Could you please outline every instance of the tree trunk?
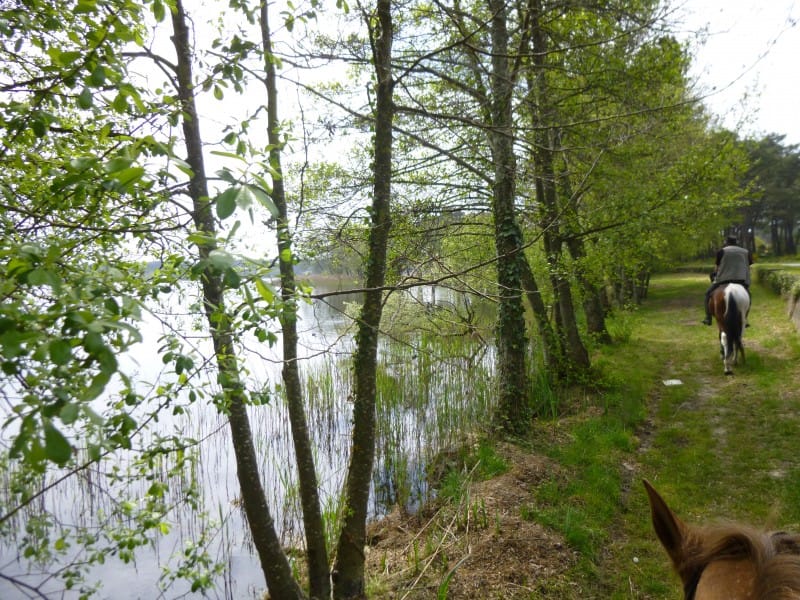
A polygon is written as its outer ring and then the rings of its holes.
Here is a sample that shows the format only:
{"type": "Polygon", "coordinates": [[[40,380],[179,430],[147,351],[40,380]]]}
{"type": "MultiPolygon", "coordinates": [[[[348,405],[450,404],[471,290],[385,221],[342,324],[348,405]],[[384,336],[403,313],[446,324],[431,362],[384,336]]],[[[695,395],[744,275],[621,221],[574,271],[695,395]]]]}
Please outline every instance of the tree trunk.
{"type": "Polygon", "coordinates": [[[548,367],[548,373],[554,373],[558,379],[564,375],[563,369],[562,350],[557,336],[550,322],[546,307],[542,300],[540,292],[527,258],[523,253],[520,261],[521,273],[521,279],[526,296],[532,310],[542,342],[545,365],[548,367]]]}
{"type": "Polygon", "coordinates": [[[369,234],[369,253],[366,266],[366,290],[358,324],[354,365],[354,391],[352,449],[347,474],[343,523],[337,546],[334,574],[334,597],[338,599],[365,598],[364,573],[367,510],[375,451],[377,350],[382,312],[388,240],[391,224],[392,127],[394,114],[391,57],[393,30],[390,0],[377,0],[375,29],[371,29],[377,83],[374,131],[374,193],[371,211],[371,226],[369,234]]]}
{"type": "Polygon", "coordinates": [[[580,262],[585,256],[585,251],[582,240],[576,237],[570,237],[567,242],[567,246],[573,259],[577,263],[576,276],[583,293],[583,305],[587,326],[587,332],[597,338],[601,343],[608,343],[612,340],[605,325],[605,312],[600,290],[586,276],[580,262]]]}
{"type": "Polygon", "coordinates": [[[796,254],[797,250],[794,237],[794,226],[795,220],[793,216],[784,219],[784,229],[783,236],[785,241],[784,246],[785,250],[785,254],[791,256],[796,254]]]}
{"type": "MultiPolygon", "coordinates": [[[[606,328],[605,319],[605,313],[599,290],[586,274],[583,262],[586,255],[584,238],[580,237],[580,225],[576,207],[579,201],[580,195],[575,193],[569,174],[570,170],[566,155],[562,151],[560,165],[560,184],[562,197],[567,199],[567,210],[563,211],[568,229],[566,241],[567,248],[573,261],[575,276],[582,292],[582,302],[587,328],[587,333],[593,336],[602,343],[609,343],[611,338],[606,328]]],[[[560,129],[556,135],[557,145],[562,146],[560,129]]]]}
{"type": "Polygon", "coordinates": [[[781,237],[779,232],[778,221],[775,217],[770,222],[770,233],[772,250],[774,255],[778,256],[782,256],[783,254],[781,242],[781,237]]]}
{"type": "Polygon", "coordinates": [[[268,5],[265,1],[261,6],[260,21],[266,78],[268,123],[267,132],[270,151],[270,165],[276,175],[272,179],[273,187],[271,197],[278,210],[277,223],[277,239],[283,305],[281,315],[283,362],[282,373],[298,470],[298,477],[306,547],[310,597],[319,600],[330,598],[331,589],[324,523],[321,511],[313,449],[308,430],[298,365],[297,300],[294,265],[291,254],[292,244],[289,217],[281,166],[281,153],[282,145],[279,134],[278,103],[275,64],[272,58],[271,31],[269,25],[268,5]]]}
{"type": "Polygon", "coordinates": [[[528,388],[526,361],[527,349],[526,326],[522,301],[521,265],[522,259],[522,237],[515,216],[515,190],[516,162],[513,146],[513,123],[512,110],[513,84],[509,66],[508,40],[506,3],[502,0],[488,0],[491,16],[492,63],[491,86],[491,129],[489,134],[494,170],[494,183],[492,199],[499,293],[499,304],[497,334],[497,375],[499,390],[497,419],[500,426],[509,433],[523,433],[527,428],[529,415],[528,388]]]}
{"type": "Polygon", "coordinates": [[[550,275],[558,313],[556,321],[563,346],[568,368],[584,371],[590,367],[589,355],[580,337],[569,280],[563,270],[562,259],[562,239],[560,231],[558,198],[555,179],[554,152],[547,107],[548,95],[545,59],[547,51],[545,33],[539,21],[541,2],[534,0],[531,24],[532,59],[534,66],[533,74],[529,81],[533,98],[538,99],[537,111],[539,117],[534,129],[535,149],[533,153],[535,186],[537,202],[541,209],[541,219],[540,226],[543,232],[544,248],[550,271],[550,275]]]}
{"type": "MultiPolygon", "coordinates": [[[[262,485],[246,407],[246,392],[239,375],[239,365],[234,353],[234,333],[224,303],[224,288],[220,274],[207,267],[202,275],[202,289],[204,308],[212,339],[220,380],[225,382],[223,390],[237,466],[237,472],[243,504],[253,539],[270,592],[273,597],[290,600],[306,598],[295,580],[275,529],[262,485]]],[[[177,56],[178,93],[183,114],[183,129],[187,151],[187,161],[193,173],[189,183],[189,192],[192,199],[194,222],[197,230],[206,234],[205,239],[213,240],[217,234],[209,200],[198,117],[194,100],[189,33],[181,0],[177,0],[172,14],[173,40],[177,56]]],[[[199,260],[205,260],[216,246],[212,240],[198,244],[199,260]]]]}

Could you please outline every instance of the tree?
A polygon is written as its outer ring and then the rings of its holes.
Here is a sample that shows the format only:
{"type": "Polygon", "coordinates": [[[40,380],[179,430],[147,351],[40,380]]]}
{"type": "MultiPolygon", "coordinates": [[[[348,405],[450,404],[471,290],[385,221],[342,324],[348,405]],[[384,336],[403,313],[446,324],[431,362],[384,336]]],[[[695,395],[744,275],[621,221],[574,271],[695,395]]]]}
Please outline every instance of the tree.
{"type": "Polygon", "coordinates": [[[268,115],[267,130],[269,145],[269,164],[273,177],[271,197],[277,209],[276,227],[283,310],[281,316],[283,355],[283,366],[282,373],[290,416],[295,455],[297,459],[306,546],[310,597],[321,599],[330,597],[330,577],[324,525],[322,517],[315,463],[306,418],[298,364],[297,302],[299,301],[294,269],[290,215],[284,187],[281,154],[280,122],[278,116],[278,91],[267,2],[262,2],[259,17],[262,40],[268,115]]]}
{"type": "MultiPolygon", "coordinates": [[[[20,554],[37,561],[68,555],[73,544],[82,545],[83,560],[65,566],[61,572],[66,586],[85,590],[84,571],[113,553],[129,561],[133,552],[167,526],[160,516],[170,502],[159,485],[151,485],[138,504],[120,503],[101,532],[78,526],[74,532],[54,529],[54,515],[38,507],[51,487],[109,462],[110,457],[132,449],[144,425],[171,403],[179,385],[167,383],[151,396],[156,409],[145,405],[146,390],[136,388],[117,358],[140,339],[138,324],[146,297],[159,295],[158,285],[143,276],[143,266],[131,256],[131,249],[172,231],[169,211],[162,207],[165,147],[141,129],[149,117],[162,111],[130,83],[122,48],[142,43],[143,8],[138,3],[120,1],[101,4],[86,3],[77,11],[71,2],[38,3],[32,10],[6,5],[2,8],[2,96],[0,110],[3,114],[2,245],[0,249],[4,269],[0,332],[3,370],[4,434],[10,441],[7,462],[11,485],[4,499],[0,523],[9,524],[26,511],[37,534],[19,541],[20,554]],[[143,166],[148,160],[157,163],[150,171],[143,166]],[[101,394],[107,394],[109,402],[99,404],[101,394]],[[115,516],[136,527],[122,526],[115,516]]],[[[172,440],[160,440],[139,455],[140,465],[172,445],[172,440]]],[[[23,582],[12,574],[4,576],[31,593],[42,593],[41,586],[23,582]]],[[[204,557],[190,551],[191,559],[204,557]]]]}
{"type": "Polygon", "coordinates": [[[491,15],[491,92],[488,99],[490,119],[487,125],[494,169],[492,196],[492,208],[497,256],[497,269],[499,304],[497,333],[499,401],[498,418],[503,429],[509,432],[521,433],[526,429],[529,413],[527,405],[528,391],[526,363],[527,343],[520,270],[522,239],[516,218],[515,201],[516,175],[512,115],[513,107],[513,85],[516,75],[509,59],[509,36],[505,2],[490,0],[487,5],[491,15]]]}
{"type": "Polygon", "coordinates": [[[393,94],[392,55],[393,31],[391,0],[377,0],[374,15],[363,15],[370,26],[370,39],[375,70],[374,163],[374,190],[370,214],[369,251],[365,267],[366,289],[358,321],[357,347],[354,359],[354,392],[352,450],[347,474],[344,518],[338,541],[334,571],[334,596],[339,599],[364,597],[364,551],[369,494],[375,449],[376,362],[383,302],[387,249],[391,224],[390,209],[391,205],[393,94]]]}
{"type": "MultiPolygon", "coordinates": [[[[281,28],[271,27],[266,3],[231,2],[223,33],[206,46],[203,33],[192,37],[192,16],[183,2],[77,1],[4,8],[0,20],[3,148],[2,211],[0,338],[13,495],[0,518],[5,524],[39,498],[44,474],[54,469],[63,478],[131,456],[137,470],[118,479],[151,478],[140,504],[123,499],[115,506],[118,520],[99,533],[55,534],[55,517],[43,511],[22,551],[42,560],[71,544],[85,544],[87,561],[65,570],[67,585],[81,586],[82,571],[113,553],[128,560],[170,526],[166,514],[179,503],[197,504],[197,491],[180,498],[153,471],[159,457],[175,456],[177,477],[197,442],[180,433],[141,442],[150,422],[202,402],[226,417],[237,462],[242,502],[270,591],[276,597],[302,597],[306,594],[280,541],[265,494],[249,417],[264,399],[245,374],[247,335],[263,346],[276,341],[276,320],[282,333],[282,380],[297,461],[310,596],[354,598],[364,595],[364,548],[370,486],[375,465],[376,391],[384,308],[401,291],[420,285],[448,285],[470,297],[452,313],[465,335],[475,334],[473,298],[495,304],[498,406],[494,422],[508,433],[524,433],[528,425],[532,354],[541,347],[546,375],[585,374],[590,362],[584,333],[603,334],[605,286],[616,285],[624,301],[644,292],[650,271],[690,253],[730,215],[743,150],[727,132],[715,132],[687,95],[685,51],[669,37],[650,32],[658,17],[651,2],[617,4],[461,2],[412,3],[399,10],[386,0],[359,9],[369,36],[362,40],[360,26],[342,40],[359,83],[307,84],[304,89],[340,111],[341,120],[300,112],[305,134],[319,133],[299,164],[284,161],[294,142],[277,109],[281,66],[314,61],[314,54],[278,55],[275,34],[290,37],[321,8],[315,3],[288,8],[281,28]],[[351,271],[365,278],[353,364],[353,427],[341,529],[331,570],[298,364],[296,310],[306,293],[294,270],[309,242],[334,244],[351,271]],[[138,317],[175,289],[199,297],[196,337],[211,340],[209,354],[193,349],[187,332],[170,331],[155,348],[168,375],[145,394],[123,367],[119,356],[139,340],[138,317]],[[197,107],[205,98],[249,91],[258,82],[253,114],[238,113],[226,129],[201,138],[209,125],[197,107]],[[316,181],[308,178],[307,154],[321,154],[322,139],[341,144],[343,127],[360,140],[352,155],[359,163],[320,164],[316,181]],[[239,215],[251,215],[250,234],[263,239],[274,225],[276,253],[244,260],[239,215]],[[155,53],[161,23],[167,24],[175,53],[155,53]],[[540,339],[528,335],[523,297],[528,299],[540,339]],[[267,282],[273,263],[280,270],[280,294],[267,282]],[[161,75],[136,78],[142,62],[161,75]],[[366,102],[351,101],[367,81],[366,102]],[[322,240],[320,222],[331,228],[330,240],[322,240]],[[214,175],[209,158],[223,165],[214,175]]],[[[218,568],[200,540],[176,569],[195,591],[207,590],[218,568]]],[[[787,202],[775,207],[779,239],[790,238],[796,216],[787,202]]],[[[244,94],[225,108],[249,103],[253,94],[244,94]]]]}
{"type": "Polygon", "coordinates": [[[783,145],[784,136],[773,134],[759,140],[744,140],[743,145],[748,154],[751,165],[743,179],[743,183],[750,191],[753,201],[741,209],[742,221],[740,225],[742,242],[755,252],[755,229],[760,228],[768,231],[772,251],[776,256],[796,254],[796,229],[799,210],[797,199],[798,180],[800,182],[800,153],[797,145],[783,145]]]}
{"type": "MultiPolygon", "coordinates": [[[[234,319],[226,307],[224,295],[226,284],[223,274],[211,258],[217,249],[217,234],[207,184],[199,126],[199,120],[194,100],[195,83],[192,74],[192,55],[185,12],[181,0],[177,0],[172,11],[173,39],[178,60],[176,66],[177,90],[181,105],[183,130],[187,153],[187,162],[192,170],[188,192],[192,202],[198,252],[198,275],[202,288],[203,305],[211,336],[223,395],[221,407],[227,413],[237,466],[237,474],[248,522],[267,582],[272,594],[281,598],[301,598],[305,596],[294,576],[276,531],[261,480],[256,452],[246,408],[248,401],[235,351],[236,335],[232,325],[234,319]]],[[[217,211],[219,216],[221,205],[218,200],[217,211]]]]}

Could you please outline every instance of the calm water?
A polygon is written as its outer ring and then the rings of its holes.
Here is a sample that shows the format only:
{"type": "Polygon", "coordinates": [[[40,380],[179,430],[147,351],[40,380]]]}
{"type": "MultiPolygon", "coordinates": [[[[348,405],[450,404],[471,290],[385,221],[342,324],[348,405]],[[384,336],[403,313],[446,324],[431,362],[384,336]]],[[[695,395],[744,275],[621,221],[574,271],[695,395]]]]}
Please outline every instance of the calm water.
{"type": "MultiPolygon", "coordinates": [[[[182,415],[165,408],[134,440],[134,448],[145,448],[160,437],[178,434],[200,440],[193,452],[198,460],[178,473],[169,473],[173,465],[166,460],[147,467],[141,479],[128,486],[108,476],[116,469],[132,465],[139,454],[123,452],[48,492],[40,506],[57,514],[59,523],[95,527],[116,510],[120,499],[141,500],[154,479],[168,483],[168,500],[175,505],[164,518],[171,530],[136,552],[135,561],[126,564],[114,557],[93,569],[88,581],[101,580],[104,586],[97,597],[119,599],[191,597],[186,583],[161,579],[163,565],[175,566],[186,544],[204,542],[214,559],[226,566],[209,598],[259,598],[265,587],[257,559],[253,553],[239,505],[235,463],[225,420],[206,400],[190,403],[185,395],[176,397],[174,403],[184,407],[182,415]],[[182,495],[192,481],[202,490],[202,515],[186,506],[182,495]]],[[[381,348],[378,457],[373,492],[373,512],[377,517],[399,498],[412,505],[425,495],[424,462],[435,452],[458,442],[469,427],[486,415],[491,396],[465,374],[469,372],[485,382],[491,379],[492,357],[490,348],[474,347],[466,357],[444,358],[431,343],[384,343],[381,348]]],[[[347,466],[351,418],[349,357],[353,346],[351,320],[345,314],[345,303],[356,299],[339,296],[300,306],[301,368],[307,400],[310,429],[317,452],[319,483],[325,505],[333,507],[347,466]]],[[[271,511],[287,544],[296,544],[301,537],[295,488],[294,459],[285,407],[278,394],[266,405],[250,407],[251,422],[271,511]]],[[[175,307],[191,306],[192,298],[178,297],[171,299],[170,316],[155,311],[142,323],[143,342],[134,347],[120,363],[123,371],[135,374],[143,393],[175,378],[165,371],[157,349],[173,328],[194,333],[185,342],[199,358],[212,356],[201,322],[189,309],[177,317],[175,307]]],[[[251,338],[244,340],[241,354],[246,364],[248,389],[273,391],[280,382],[280,344],[272,348],[251,338]]],[[[0,542],[0,573],[17,578],[51,597],[61,597],[62,582],[44,580],[53,567],[37,568],[18,558],[13,535],[0,542]]],[[[455,305],[452,295],[427,289],[417,293],[417,300],[455,305]]],[[[19,590],[0,578],[0,598],[27,598],[19,590]]],[[[33,513],[29,511],[11,523],[21,536],[33,513]]],[[[86,560],[77,542],[67,560],[86,560]]],[[[205,375],[210,386],[214,373],[209,370],[205,375]]],[[[394,318],[390,304],[386,318],[394,318]]],[[[62,597],[77,597],[71,591],[62,597]]],[[[404,311],[396,306],[396,317],[404,311]]]]}

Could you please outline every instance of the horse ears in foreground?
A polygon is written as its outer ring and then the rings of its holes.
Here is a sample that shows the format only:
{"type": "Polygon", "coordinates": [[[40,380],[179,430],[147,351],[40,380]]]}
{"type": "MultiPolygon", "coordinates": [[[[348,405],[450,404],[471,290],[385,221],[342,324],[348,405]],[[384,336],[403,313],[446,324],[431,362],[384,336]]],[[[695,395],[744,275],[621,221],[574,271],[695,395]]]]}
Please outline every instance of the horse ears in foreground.
{"type": "Polygon", "coordinates": [[[685,600],[800,600],[800,535],[783,532],[767,532],[744,525],[734,524],[698,527],[686,525],[671,509],[649,482],[644,479],[643,483],[647,492],[651,510],[652,523],[658,539],[667,552],[682,582],[685,600]]]}
{"type": "Polygon", "coordinates": [[[651,510],[651,518],[654,529],[659,540],[672,560],[677,569],[683,561],[684,555],[684,546],[687,535],[687,527],[671,509],[655,489],[646,479],[642,481],[647,492],[651,510]]]}

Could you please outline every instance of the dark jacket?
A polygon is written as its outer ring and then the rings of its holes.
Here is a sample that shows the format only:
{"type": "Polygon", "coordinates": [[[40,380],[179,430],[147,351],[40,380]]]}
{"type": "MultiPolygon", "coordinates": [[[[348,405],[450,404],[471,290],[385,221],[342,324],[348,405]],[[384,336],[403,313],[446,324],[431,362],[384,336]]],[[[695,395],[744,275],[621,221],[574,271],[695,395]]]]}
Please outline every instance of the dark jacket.
{"type": "Polygon", "coordinates": [[[718,284],[728,282],[742,282],[749,287],[750,283],[750,266],[753,262],[752,255],[748,250],[736,245],[727,245],[720,250],[717,255],[716,262],[717,267],[715,281],[718,284]]]}

